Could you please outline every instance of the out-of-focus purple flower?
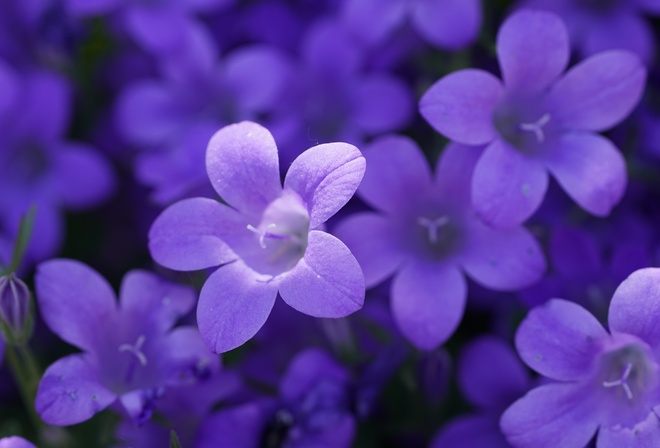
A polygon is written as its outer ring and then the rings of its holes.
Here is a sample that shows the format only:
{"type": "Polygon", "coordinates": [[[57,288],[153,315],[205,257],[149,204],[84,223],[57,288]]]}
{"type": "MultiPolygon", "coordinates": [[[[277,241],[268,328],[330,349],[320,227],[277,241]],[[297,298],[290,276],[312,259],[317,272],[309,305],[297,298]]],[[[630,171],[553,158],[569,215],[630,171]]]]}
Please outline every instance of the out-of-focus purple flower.
{"type": "Polygon", "coordinates": [[[579,228],[562,225],[551,232],[549,243],[549,254],[552,265],[552,272],[531,288],[521,291],[520,296],[523,302],[530,307],[539,305],[554,297],[561,297],[581,304],[602,321],[606,319],[610,299],[616,287],[620,283],[634,271],[652,265],[652,257],[647,243],[621,238],[616,240],[604,239],[606,245],[600,245],[591,233],[579,228]]]}
{"type": "Polygon", "coordinates": [[[403,81],[384,71],[364,72],[363,56],[347,31],[339,22],[321,21],[310,27],[306,34],[301,49],[301,65],[296,72],[297,76],[291,85],[290,97],[282,104],[289,123],[280,123],[281,128],[277,136],[285,142],[283,150],[284,163],[288,163],[311,144],[327,143],[333,141],[343,141],[359,146],[367,137],[399,130],[411,120],[413,115],[412,93],[403,81]]]}
{"type": "MultiPolygon", "coordinates": [[[[221,62],[216,61],[216,47],[206,33],[198,33],[183,58],[172,58],[162,65],[162,80],[139,80],[128,86],[119,97],[116,113],[117,125],[126,139],[141,149],[136,165],[137,176],[140,181],[155,188],[154,199],[161,204],[166,204],[190,195],[212,195],[204,167],[204,153],[207,141],[219,127],[243,120],[256,120],[262,117],[269,117],[282,97],[290,80],[292,67],[287,57],[274,47],[263,45],[244,46],[232,52],[221,62]]],[[[266,118],[264,124],[270,124],[266,118]]]]}
{"type": "Polygon", "coordinates": [[[60,76],[44,71],[31,71],[19,73],[0,61],[0,91],[9,93],[8,98],[0,100],[0,131],[3,137],[0,143],[0,189],[4,197],[0,204],[0,228],[13,240],[17,233],[21,217],[32,203],[36,205],[37,211],[32,241],[28,250],[28,259],[39,260],[52,256],[59,244],[62,236],[62,222],[61,209],[78,210],[90,207],[106,199],[113,191],[115,183],[114,175],[107,161],[93,148],[83,143],[67,141],[64,136],[68,126],[71,104],[71,93],[68,85],[60,76]]]}
{"type": "Polygon", "coordinates": [[[647,14],[656,16],[660,14],[660,2],[654,0],[524,0],[522,6],[550,10],[560,15],[567,25],[573,47],[583,56],[590,56],[606,50],[619,49],[626,50],[636,53],[647,65],[652,61],[655,48],[653,31],[642,15],[647,14]]]}
{"type": "Polygon", "coordinates": [[[516,346],[519,354],[527,365],[554,382],[535,388],[508,408],[501,418],[501,427],[509,442],[517,447],[584,447],[598,430],[597,446],[601,448],[632,446],[660,446],[657,409],[660,404],[660,361],[658,353],[660,346],[660,268],[646,268],[634,272],[615,291],[609,309],[609,334],[594,316],[577,304],[560,299],[554,299],[532,310],[520,326],[516,335],[516,346]]]}
{"type": "Polygon", "coordinates": [[[569,196],[590,214],[606,216],[622,197],[626,183],[625,161],[614,145],[596,132],[606,130],[621,121],[639,101],[645,84],[646,70],[636,55],[626,51],[614,50],[601,53],[582,62],[562,76],[569,59],[569,43],[567,30],[558,16],[544,11],[527,10],[515,13],[502,25],[497,38],[498,56],[503,75],[504,86],[496,77],[482,70],[470,69],[455,72],[437,81],[424,95],[420,102],[420,112],[435,129],[455,141],[466,144],[488,146],[477,164],[473,177],[472,200],[478,213],[491,225],[501,228],[515,226],[530,217],[543,201],[548,184],[548,173],[552,174],[569,196]]]}
{"type": "Polygon", "coordinates": [[[196,15],[212,12],[232,4],[235,0],[155,0],[145,1],[123,0],[65,0],[68,12],[75,17],[85,17],[112,14],[119,14],[132,38],[143,48],[158,55],[168,56],[184,50],[190,35],[196,32],[196,29],[202,26],[197,19],[196,15]]]}
{"type": "Polygon", "coordinates": [[[118,439],[130,446],[142,448],[161,448],[169,445],[170,430],[174,430],[182,446],[189,447],[196,446],[199,428],[204,419],[208,416],[213,408],[235,394],[241,387],[240,377],[234,372],[222,371],[220,372],[209,372],[210,378],[202,378],[194,384],[168,388],[167,392],[158,402],[158,413],[171,424],[169,428],[151,421],[139,426],[130,420],[124,420],[118,427],[116,433],[118,439]]]}
{"type": "Polygon", "coordinates": [[[514,290],[528,286],[539,280],[545,269],[545,261],[539,244],[525,228],[517,227],[500,231],[492,229],[479,220],[470,202],[470,177],[482,150],[453,144],[447,147],[440,158],[433,177],[419,147],[407,137],[387,136],[373,142],[365,152],[369,167],[357,194],[381,213],[356,213],[340,223],[335,232],[347,244],[362,266],[367,286],[373,286],[394,274],[391,290],[391,310],[401,331],[416,347],[426,350],[434,349],[452,335],[462,318],[467,294],[467,285],[464,273],[488,288],[499,290],[514,290]]]}
{"type": "Polygon", "coordinates": [[[416,31],[427,41],[433,45],[444,49],[455,50],[468,46],[475,41],[480,31],[482,19],[482,11],[481,0],[345,0],[342,7],[342,19],[354,35],[362,42],[368,45],[375,45],[385,40],[395,29],[400,27],[408,16],[416,31]]]}
{"type": "Polygon", "coordinates": [[[0,448],[37,448],[36,446],[21,437],[15,436],[13,437],[8,437],[0,439],[0,448]]]}
{"type": "Polygon", "coordinates": [[[4,276],[0,276],[0,331],[6,340],[10,342],[18,343],[27,341],[31,335],[33,322],[31,298],[31,294],[26,284],[20,279],[13,274],[4,276]]]}
{"type": "Polygon", "coordinates": [[[530,375],[510,345],[499,339],[491,336],[485,336],[471,342],[463,348],[459,358],[457,373],[459,386],[466,399],[478,410],[474,413],[459,417],[450,421],[438,432],[430,446],[432,448],[453,447],[458,448],[508,448],[509,446],[499,428],[500,415],[512,402],[524,394],[531,386],[530,375]]]}
{"type": "Polygon", "coordinates": [[[315,146],[301,154],[291,165],[286,175],[283,188],[280,178],[277,145],[268,130],[255,123],[243,122],[222,128],[212,137],[207,150],[207,172],[215,190],[229,206],[207,198],[193,198],[178,202],[166,209],[155,221],[149,233],[149,247],[154,260],[166,267],[179,270],[195,270],[222,265],[206,282],[201,291],[197,312],[200,333],[210,349],[219,354],[244,344],[264,325],[279,292],[286,303],[299,311],[312,316],[332,318],[343,317],[361,308],[364,300],[364,279],[358,263],[345,245],[338,239],[318,229],[352,197],[365,172],[365,161],[358,149],[346,143],[333,143],[315,146]]]}
{"type": "Polygon", "coordinates": [[[119,399],[125,410],[136,422],[141,423],[149,419],[158,399],[163,395],[167,386],[191,382],[205,372],[218,370],[218,359],[208,352],[194,327],[171,328],[177,320],[194,305],[193,291],[188,288],[168,283],[145,271],[131,271],[124,278],[121,288],[121,302],[117,303],[111,286],[95,271],[78,261],[59,259],[45,262],[38,266],[35,280],[37,297],[42,317],[50,329],[67,342],[82,349],[83,353],[73,354],[58,360],[47,369],[39,385],[36,400],[36,410],[45,422],[55,425],[70,425],[85,421],[119,399]]]}
{"type": "Polygon", "coordinates": [[[208,418],[200,431],[198,448],[250,448],[286,446],[292,448],[314,447],[341,448],[351,446],[354,437],[356,422],[351,410],[350,378],[346,370],[322,350],[312,348],[298,354],[292,361],[280,384],[280,399],[257,400],[232,408],[223,410],[208,418]]]}

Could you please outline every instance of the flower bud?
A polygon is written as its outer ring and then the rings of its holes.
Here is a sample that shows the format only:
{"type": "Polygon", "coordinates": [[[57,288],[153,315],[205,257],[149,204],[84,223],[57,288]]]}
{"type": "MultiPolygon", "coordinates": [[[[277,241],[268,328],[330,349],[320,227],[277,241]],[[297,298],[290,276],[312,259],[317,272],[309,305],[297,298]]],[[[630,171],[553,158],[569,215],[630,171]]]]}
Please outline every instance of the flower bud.
{"type": "Polygon", "coordinates": [[[6,341],[11,344],[20,344],[25,342],[31,337],[33,322],[31,296],[30,291],[24,282],[13,274],[0,277],[0,329],[6,341]]]}

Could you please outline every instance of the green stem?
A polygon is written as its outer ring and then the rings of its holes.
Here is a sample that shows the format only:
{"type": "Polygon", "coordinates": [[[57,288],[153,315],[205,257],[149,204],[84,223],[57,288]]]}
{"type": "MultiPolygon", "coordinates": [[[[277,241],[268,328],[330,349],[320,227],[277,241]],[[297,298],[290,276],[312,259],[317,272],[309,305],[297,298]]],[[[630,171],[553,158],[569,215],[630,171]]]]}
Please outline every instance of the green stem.
{"type": "Polygon", "coordinates": [[[34,428],[37,433],[41,429],[42,423],[35,410],[34,405],[34,386],[31,385],[31,380],[30,376],[25,370],[22,365],[19,357],[14,347],[7,344],[6,351],[6,355],[11,369],[17,385],[18,385],[21,396],[34,428]]]}

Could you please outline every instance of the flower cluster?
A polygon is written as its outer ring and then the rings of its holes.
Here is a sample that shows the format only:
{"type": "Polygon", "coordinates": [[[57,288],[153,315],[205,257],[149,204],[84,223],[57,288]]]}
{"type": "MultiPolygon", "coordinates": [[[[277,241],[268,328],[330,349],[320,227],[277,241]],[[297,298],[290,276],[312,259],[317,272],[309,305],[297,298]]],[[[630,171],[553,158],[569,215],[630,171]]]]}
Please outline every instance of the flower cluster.
{"type": "Polygon", "coordinates": [[[658,0],[250,0],[0,0],[0,413],[0,448],[138,447],[143,448],[337,448],[381,446],[483,448],[660,447],[660,268],[659,157],[656,46],[658,0]]]}

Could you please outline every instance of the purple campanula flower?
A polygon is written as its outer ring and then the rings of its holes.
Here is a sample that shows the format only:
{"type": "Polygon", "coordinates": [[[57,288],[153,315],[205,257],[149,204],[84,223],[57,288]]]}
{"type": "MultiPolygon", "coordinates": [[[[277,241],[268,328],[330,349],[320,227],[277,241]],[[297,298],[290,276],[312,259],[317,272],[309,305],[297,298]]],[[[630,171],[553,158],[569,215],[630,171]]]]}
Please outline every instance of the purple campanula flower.
{"type": "Polygon", "coordinates": [[[226,7],[234,2],[234,0],[150,0],[146,1],[134,0],[65,0],[68,11],[74,17],[89,17],[115,13],[120,15],[130,36],[143,48],[158,55],[171,55],[183,50],[190,35],[195,32],[197,28],[203,26],[198,21],[196,15],[207,13],[226,7]]]}
{"type": "Polygon", "coordinates": [[[0,439],[0,448],[37,448],[33,444],[22,438],[22,437],[15,436],[13,437],[8,437],[0,439]]]}
{"type": "Polygon", "coordinates": [[[516,447],[584,447],[598,430],[597,444],[599,448],[638,446],[660,446],[657,409],[660,404],[660,359],[658,353],[660,346],[660,268],[645,268],[632,273],[615,291],[609,309],[609,334],[589,311],[574,303],[560,299],[554,299],[532,310],[520,326],[516,335],[516,347],[524,362],[542,375],[554,381],[534,389],[507,409],[500,421],[501,427],[509,442],[516,447]]]}
{"type": "Polygon", "coordinates": [[[0,127],[3,137],[0,143],[0,189],[3,195],[0,204],[0,233],[5,233],[12,241],[17,234],[20,218],[31,204],[35,204],[37,209],[32,242],[28,250],[28,257],[31,261],[43,259],[53,255],[60,243],[63,231],[62,209],[77,210],[88,208],[108,198],[114,189],[115,179],[111,167],[98,151],[86,144],[65,140],[65,133],[69,123],[72,96],[69,85],[60,76],[44,71],[17,72],[0,61],[0,91],[9,92],[8,98],[0,99],[0,127]]]}
{"type": "Polygon", "coordinates": [[[223,371],[210,373],[210,378],[202,378],[193,384],[168,388],[167,392],[158,402],[158,413],[171,424],[170,429],[151,420],[140,426],[135,425],[133,421],[126,419],[119,425],[116,431],[116,435],[126,446],[144,448],[160,448],[169,446],[170,430],[175,431],[183,447],[194,447],[197,439],[200,426],[214,407],[232,397],[241,387],[241,381],[236,372],[223,371]]]}
{"type": "Polygon", "coordinates": [[[291,76],[291,63],[286,56],[275,48],[267,45],[244,46],[227,55],[223,61],[216,61],[216,46],[206,33],[198,33],[184,59],[174,58],[162,65],[162,79],[140,80],[128,86],[119,97],[116,113],[117,125],[127,140],[142,149],[136,163],[137,178],[143,183],[155,187],[154,198],[159,204],[166,204],[193,194],[212,195],[204,169],[204,147],[217,128],[230,123],[270,115],[283,94],[291,76]]]}
{"type": "Polygon", "coordinates": [[[200,375],[217,368],[217,358],[209,353],[193,327],[182,327],[171,329],[176,320],[188,311],[194,304],[193,292],[188,288],[168,283],[145,271],[131,271],[124,278],[121,288],[121,301],[117,303],[111,286],[95,271],[78,261],[59,259],[40,263],[35,280],[37,297],[42,317],[50,329],[67,342],[82,349],[82,353],[70,355],[57,361],[46,370],[37,391],[36,410],[45,422],[54,425],[71,425],[87,420],[119,399],[127,412],[138,424],[146,421],[151,415],[157,400],[165,391],[165,387],[193,381],[200,375]]]}
{"type": "Polygon", "coordinates": [[[279,389],[280,399],[254,400],[242,405],[223,410],[208,418],[201,430],[197,448],[243,448],[276,447],[299,448],[309,447],[342,448],[351,446],[356,428],[355,418],[351,411],[350,377],[347,370],[322,350],[313,348],[299,353],[291,362],[281,381],[279,389]]]}
{"type": "Polygon", "coordinates": [[[545,261],[538,243],[526,229],[518,227],[500,231],[491,229],[477,218],[470,200],[470,176],[482,150],[453,144],[447,147],[439,160],[433,177],[418,145],[406,137],[388,136],[375,141],[365,152],[369,168],[358,191],[360,197],[381,213],[366,212],[354,214],[341,222],[335,232],[351,249],[362,266],[367,286],[371,287],[394,274],[391,292],[391,309],[398,326],[406,337],[418,348],[428,350],[434,349],[450,337],[462,319],[467,293],[467,285],[464,273],[488,288],[499,290],[513,290],[528,286],[539,280],[545,269],[545,261]]]}
{"type": "Polygon", "coordinates": [[[370,45],[375,45],[384,40],[409,17],[414,28],[426,41],[435,46],[446,49],[455,50],[468,46],[475,41],[480,31],[482,19],[482,11],[481,0],[347,0],[343,2],[342,13],[342,19],[361,42],[370,45]]]}
{"type": "Polygon", "coordinates": [[[333,143],[315,146],[301,154],[291,165],[282,184],[280,179],[277,146],[269,131],[255,123],[243,122],[222,128],[212,137],[207,150],[207,171],[214,188],[228,206],[211,199],[194,198],[181,201],[169,207],[156,219],[149,233],[149,247],[154,260],[170,269],[195,270],[221,265],[207,280],[201,291],[197,312],[200,331],[209,348],[216,353],[228,351],[245,343],[262,327],[271,311],[278,292],[286,303],[299,311],[312,316],[332,318],[343,317],[361,308],[364,300],[364,279],[357,261],[341,241],[318,228],[351,198],[364,174],[365,162],[357,147],[343,143],[333,143]]]}
{"type": "Polygon", "coordinates": [[[32,299],[30,291],[24,282],[13,274],[4,276],[0,276],[0,331],[8,342],[17,343],[23,343],[28,340],[32,333],[33,317],[32,299]]]}
{"type": "Polygon", "coordinates": [[[477,409],[474,413],[456,418],[447,423],[434,438],[429,448],[451,447],[456,448],[508,448],[509,446],[499,428],[500,415],[511,403],[529,390],[532,385],[530,375],[510,345],[498,338],[485,336],[472,341],[463,348],[458,361],[457,373],[459,386],[466,399],[477,409]]]}
{"type": "Polygon", "coordinates": [[[617,49],[624,49],[635,53],[647,64],[652,61],[655,48],[653,31],[642,15],[647,14],[656,16],[660,14],[660,1],[656,0],[526,0],[521,3],[526,7],[530,7],[549,10],[560,15],[567,25],[571,38],[572,45],[584,56],[590,56],[606,50],[617,49]]]}
{"type": "Polygon", "coordinates": [[[489,144],[474,170],[472,200],[478,213],[491,225],[502,228],[514,226],[528,219],[542,202],[548,185],[548,173],[552,174],[565,191],[585,210],[597,216],[606,216],[622,197],[626,183],[625,161],[614,145],[596,132],[608,129],[622,120],[638,102],[644,87],[646,71],[638,56],[626,51],[611,51],[600,53],[579,64],[562,76],[569,59],[569,44],[567,29],[556,15],[544,11],[526,10],[514,14],[502,25],[497,38],[498,56],[503,75],[504,85],[491,74],[481,70],[469,69],[452,73],[436,82],[420,100],[420,112],[435,129],[457,142],[476,145],[489,144]]]}
{"type": "Polygon", "coordinates": [[[287,164],[309,145],[337,141],[343,141],[359,146],[370,136],[396,131],[407,125],[413,116],[412,93],[404,82],[386,71],[364,71],[364,56],[347,31],[340,23],[327,20],[323,20],[309,27],[300,50],[300,64],[289,95],[283,106],[288,113],[288,126],[281,124],[282,130],[279,134],[287,143],[283,161],[287,164]]]}

